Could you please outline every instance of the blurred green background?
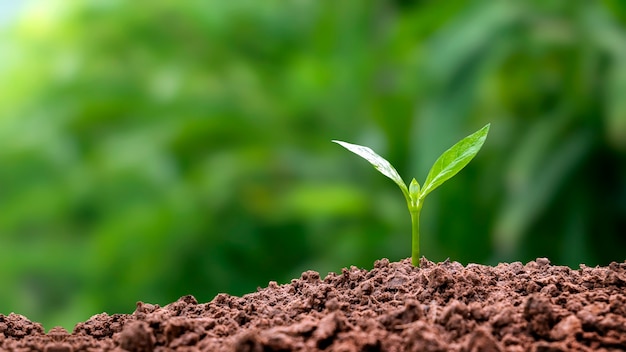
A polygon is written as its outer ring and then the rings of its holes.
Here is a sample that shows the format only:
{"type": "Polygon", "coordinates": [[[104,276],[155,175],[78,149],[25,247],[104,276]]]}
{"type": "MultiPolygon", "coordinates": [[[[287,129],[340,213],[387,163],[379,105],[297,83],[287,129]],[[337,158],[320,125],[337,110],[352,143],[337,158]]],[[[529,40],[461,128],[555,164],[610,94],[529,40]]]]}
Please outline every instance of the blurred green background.
{"type": "Polygon", "coordinates": [[[132,313],[136,300],[165,305],[188,293],[207,303],[219,292],[241,295],[265,286],[271,279],[283,284],[309,268],[325,274],[352,265],[370,269],[377,258],[401,259],[410,256],[410,220],[401,191],[366,162],[329,141],[333,138],[370,146],[393,163],[407,182],[414,176],[422,183],[435,157],[463,137],[491,121],[490,137],[476,159],[457,176],[429,196],[422,214],[422,252],[429,259],[492,264],[546,257],[561,265],[602,265],[626,258],[626,3],[622,1],[314,1],[111,1],[45,0],[0,3],[0,313],[18,312],[50,329],[58,324],[69,329],[96,313],[132,313]]]}

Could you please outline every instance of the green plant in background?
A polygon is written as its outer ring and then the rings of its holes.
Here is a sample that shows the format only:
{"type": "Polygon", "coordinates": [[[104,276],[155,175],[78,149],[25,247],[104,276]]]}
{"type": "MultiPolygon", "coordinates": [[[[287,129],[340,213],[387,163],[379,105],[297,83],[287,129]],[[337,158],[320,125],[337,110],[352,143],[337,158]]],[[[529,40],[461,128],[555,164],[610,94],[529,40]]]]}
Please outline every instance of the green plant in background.
{"type": "Polygon", "coordinates": [[[490,123],[458,142],[439,157],[431,168],[422,188],[414,177],[409,186],[406,185],[394,167],[385,159],[367,147],[336,140],[333,141],[370,162],[377,170],[395,182],[400,188],[404,194],[411,217],[412,229],[412,264],[419,267],[419,217],[425,197],[431,192],[455,175],[471,161],[482,147],[489,131],[490,123]]]}

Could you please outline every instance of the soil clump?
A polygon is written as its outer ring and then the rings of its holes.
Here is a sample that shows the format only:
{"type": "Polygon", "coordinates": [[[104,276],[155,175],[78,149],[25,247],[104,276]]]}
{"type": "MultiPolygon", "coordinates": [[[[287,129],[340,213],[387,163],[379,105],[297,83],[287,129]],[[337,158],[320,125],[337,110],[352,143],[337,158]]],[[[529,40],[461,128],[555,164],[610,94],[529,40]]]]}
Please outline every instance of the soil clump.
{"type": "Polygon", "coordinates": [[[241,297],[219,294],[209,303],[199,303],[190,295],[164,307],[140,302],[132,314],[100,314],[76,325],[72,333],[56,327],[46,334],[42,326],[18,314],[0,315],[0,351],[74,352],[79,351],[237,351],[255,352],[274,351],[515,351],[626,351],[626,262],[591,268],[583,265],[577,271],[563,266],[554,266],[544,257],[523,265],[519,262],[489,266],[452,262],[434,263],[422,258],[420,268],[412,267],[410,259],[391,263],[386,259],[378,260],[370,271],[353,267],[323,277],[313,271],[304,272],[300,277],[283,286],[271,281],[267,287],[241,297]]]}

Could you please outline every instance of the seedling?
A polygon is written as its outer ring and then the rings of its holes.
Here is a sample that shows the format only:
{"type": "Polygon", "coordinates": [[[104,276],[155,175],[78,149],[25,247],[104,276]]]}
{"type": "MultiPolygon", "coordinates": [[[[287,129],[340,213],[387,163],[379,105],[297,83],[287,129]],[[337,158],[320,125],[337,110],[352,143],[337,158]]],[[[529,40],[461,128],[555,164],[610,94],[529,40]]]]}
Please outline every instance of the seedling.
{"type": "Polygon", "coordinates": [[[472,160],[482,147],[489,131],[490,123],[479,130],[463,139],[442,154],[435,162],[422,186],[413,178],[409,186],[406,185],[393,166],[385,159],[367,147],[336,140],[332,140],[368,161],[380,172],[395,182],[403,192],[411,216],[412,230],[412,262],[414,266],[419,266],[419,217],[423,204],[424,199],[428,194],[458,173],[462,169],[472,160]]]}

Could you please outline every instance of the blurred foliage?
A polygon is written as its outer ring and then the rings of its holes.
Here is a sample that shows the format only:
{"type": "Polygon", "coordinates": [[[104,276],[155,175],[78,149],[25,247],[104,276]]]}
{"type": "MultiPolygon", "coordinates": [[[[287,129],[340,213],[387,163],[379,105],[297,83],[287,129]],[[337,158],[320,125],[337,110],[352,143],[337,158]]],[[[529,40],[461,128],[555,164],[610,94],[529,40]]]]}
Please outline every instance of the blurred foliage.
{"type": "Polygon", "coordinates": [[[164,305],[187,293],[207,302],[218,292],[242,295],[275,280],[284,283],[310,268],[324,273],[352,265],[370,268],[377,258],[396,260],[410,256],[410,220],[402,197],[394,184],[329,141],[338,139],[371,146],[394,164],[402,176],[422,179],[437,156],[460,138],[491,121],[491,135],[476,159],[452,181],[432,194],[422,216],[422,250],[429,259],[493,264],[499,261],[526,261],[541,256],[563,265],[596,265],[626,259],[626,6],[620,1],[435,2],[381,1],[153,1],[26,1],[0,31],[0,292],[0,313],[18,312],[50,328],[58,324],[68,328],[96,313],[131,313],[137,300],[164,305]]]}

